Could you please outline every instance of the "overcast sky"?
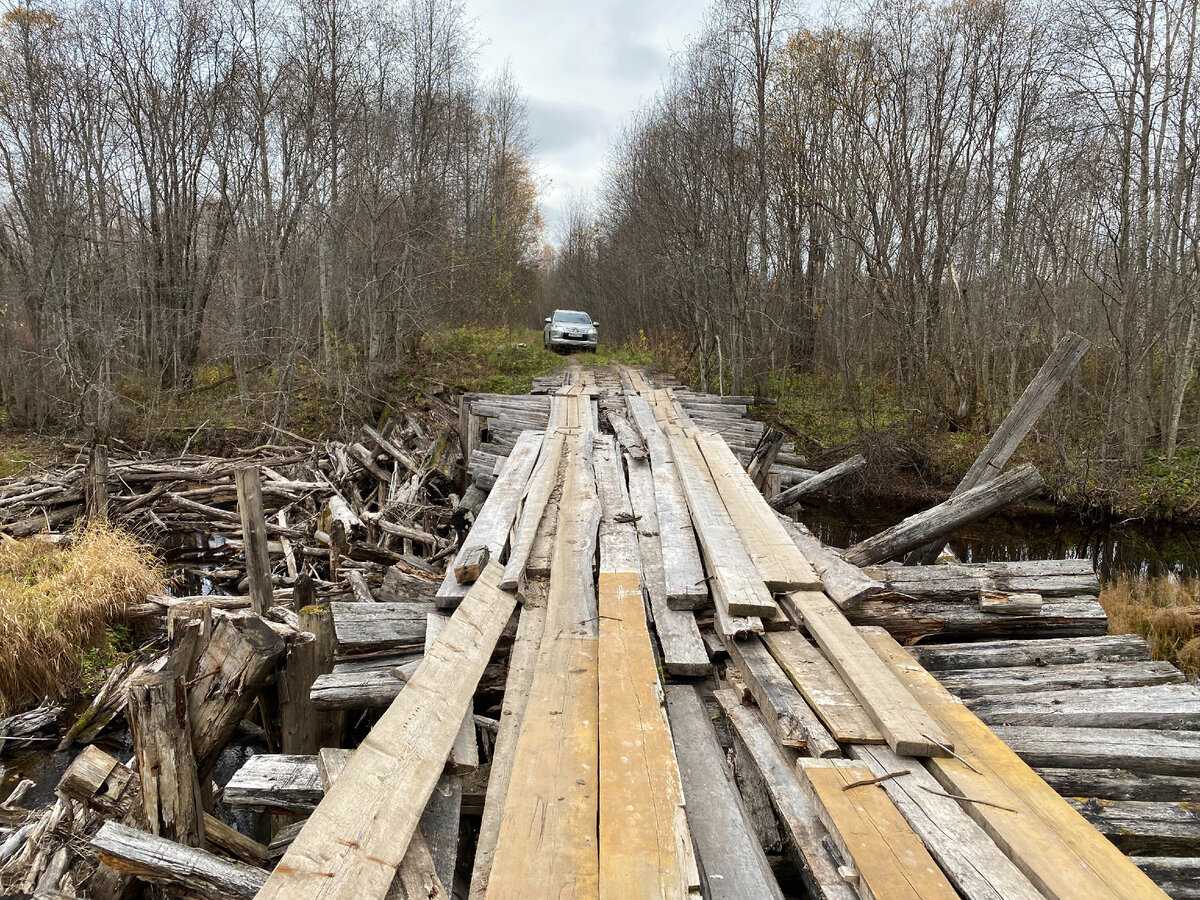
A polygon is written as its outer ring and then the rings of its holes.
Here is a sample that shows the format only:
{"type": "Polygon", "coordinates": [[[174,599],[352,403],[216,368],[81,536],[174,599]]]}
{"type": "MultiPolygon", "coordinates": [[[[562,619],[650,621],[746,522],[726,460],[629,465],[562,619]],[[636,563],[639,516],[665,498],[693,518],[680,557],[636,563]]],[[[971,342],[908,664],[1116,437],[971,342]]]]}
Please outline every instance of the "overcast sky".
{"type": "Polygon", "coordinates": [[[684,49],[689,37],[699,31],[708,3],[702,0],[571,0],[467,0],[467,14],[476,21],[482,46],[478,63],[483,74],[490,75],[508,63],[528,103],[530,132],[547,239],[556,242],[561,214],[572,194],[589,194],[600,184],[608,149],[634,111],[655,94],[669,71],[672,55],[684,49]]]}

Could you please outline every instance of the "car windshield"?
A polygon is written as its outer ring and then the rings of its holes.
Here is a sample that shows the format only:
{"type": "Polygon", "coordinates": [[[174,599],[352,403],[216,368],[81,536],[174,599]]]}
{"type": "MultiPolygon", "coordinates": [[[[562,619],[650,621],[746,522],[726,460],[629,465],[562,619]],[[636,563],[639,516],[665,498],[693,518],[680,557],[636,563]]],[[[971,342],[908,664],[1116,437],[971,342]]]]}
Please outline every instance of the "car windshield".
{"type": "Polygon", "coordinates": [[[591,320],[588,314],[583,312],[563,311],[558,311],[554,314],[553,321],[560,323],[581,324],[591,324],[591,320]]]}

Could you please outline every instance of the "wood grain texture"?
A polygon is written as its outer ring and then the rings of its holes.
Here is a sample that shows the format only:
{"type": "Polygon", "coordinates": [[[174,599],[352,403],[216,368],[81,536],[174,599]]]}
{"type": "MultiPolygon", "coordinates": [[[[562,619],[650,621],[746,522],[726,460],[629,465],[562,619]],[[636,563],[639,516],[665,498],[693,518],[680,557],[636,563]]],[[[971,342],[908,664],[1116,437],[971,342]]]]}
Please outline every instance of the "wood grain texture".
{"type": "Polygon", "coordinates": [[[515,595],[497,589],[501,568],[493,563],[475,583],[409,683],[362,742],[341,777],[317,807],[258,896],[262,898],[381,898],[386,895],[458,732],[478,680],[515,606],[515,595]]]}
{"type": "Polygon", "coordinates": [[[517,590],[526,575],[526,570],[547,505],[559,481],[564,435],[561,431],[555,430],[547,433],[543,440],[539,456],[519,505],[519,509],[511,539],[509,555],[501,581],[501,588],[507,590],[517,590]]]}

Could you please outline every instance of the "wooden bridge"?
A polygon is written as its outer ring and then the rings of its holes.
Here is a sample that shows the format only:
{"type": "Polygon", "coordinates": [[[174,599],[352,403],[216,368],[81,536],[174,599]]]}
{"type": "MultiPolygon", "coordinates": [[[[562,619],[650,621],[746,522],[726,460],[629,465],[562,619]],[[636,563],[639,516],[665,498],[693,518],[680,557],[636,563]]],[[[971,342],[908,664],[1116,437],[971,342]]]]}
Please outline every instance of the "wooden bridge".
{"type": "MultiPolygon", "coordinates": [[[[312,700],[326,709],[387,708],[358,749],[304,757],[256,757],[228,784],[226,802],[311,809],[258,898],[449,897],[457,871],[471,898],[953,898],[1131,898],[1200,897],[1200,826],[1193,805],[1200,793],[1200,691],[1170,664],[1152,661],[1140,637],[1108,635],[1096,575],[1087,560],[895,565],[890,560],[923,558],[959,524],[1036,489],[1041,480],[1028,468],[999,473],[1024,431],[1009,429],[992,468],[948,502],[839,552],[775,509],[830,484],[837,475],[810,471],[790,445],[761,440],[765,428],[745,416],[751,399],[698,394],[633,369],[572,369],[526,396],[467,395],[459,428],[473,483],[464,502],[478,509],[471,529],[436,594],[373,604],[332,604],[341,663],[313,684],[312,700]],[[479,768],[472,697],[503,685],[503,705],[485,769],[479,768]],[[763,846],[788,854],[801,882],[780,884],[763,846]],[[479,816],[472,863],[458,825],[462,813],[479,816]]],[[[1044,409],[1041,387],[1023,415],[1044,409]]]]}

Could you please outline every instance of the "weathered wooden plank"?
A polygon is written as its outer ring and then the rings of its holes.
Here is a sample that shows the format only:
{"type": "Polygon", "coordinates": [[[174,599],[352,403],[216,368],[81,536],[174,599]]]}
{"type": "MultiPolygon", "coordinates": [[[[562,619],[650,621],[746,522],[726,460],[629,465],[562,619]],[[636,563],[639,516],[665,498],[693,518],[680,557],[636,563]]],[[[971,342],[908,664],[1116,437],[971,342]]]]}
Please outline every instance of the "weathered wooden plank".
{"type": "MultiPolygon", "coordinates": [[[[1090,346],[1087,340],[1074,333],[1069,333],[1061,339],[968,470],[954,490],[952,496],[957,495],[997,477],[1022,441],[1077,368],[1090,346]]],[[[906,561],[909,565],[934,563],[942,546],[942,541],[935,541],[925,547],[916,549],[906,561]]]]}
{"type": "Polygon", "coordinates": [[[1011,640],[985,642],[923,645],[912,647],[908,650],[927,671],[936,672],[955,670],[1061,666],[1090,663],[1146,662],[1150,660],[1149,647],[1140,635],[1104,635],[1095,637],[1046,639],[1021,641],[1011,640]]]}
{"type": "Polygon", "coordinates": [[[801,784],[808,790],[819,817],[847,864],[853,866],[858,875],[857,890],[864,900],[954,900],[959,896],[929,855],[924,843],[909,827],[880,784],[868,784],[851,787],[856,782],[871,781],[873,773],[866,767],[844,761],[801,759],[797,760],[802,775],[801,784]]]}
{"type": "Polygon", "coordinates": [[[1067,768],[1041,767],[1035,770],[1061,796],[1120,800],[1163,801],[1182,801],[1200,804],[1200,775],[1190,777],[1136,773],[1124,769],[1067,768]]]}
{"type": "Polygon", "coordinates": [[[1091,799],[1068,799],[1070,803],[1101,833],[1127,854],[1195,855],[1200,849],[1200,812],[1192,802],[1130,801],[1091,799]]]}
{"type": "MultiPolygon", "coordinates": [[[[669,428],[668,437],[690,512],[709,572],[708,580],[718,612],[728,619],[774,614],[777,606],[758,573],[715,487],[710,471],[694,441],[677,428],[669,428]]],[[[758,631],[750,625],[735,628],[739,632],[758,631]]],[[[728,629],[723,627],[724,636],[733,638],[728,629]]]]}
{"type": "Polygon", "coordinates": [[[492,558],[499,560],[506,544],[518,507],[541,448],[543,433],[539,431],[526,431],[521,433],[512,451],[508,456],[499,475],[452,564],[447,567],[447,572],[437,595],[437,603],[445,609],[458,605],[470,586],[458,583],[454,573],[455,569],[471,549],[480,545],[488,547],[492,558]]]}
{"type": "Polygon", "coordinates": [[[883,627],[901,641],[910,641],[931,635],[955,639],[1011,637],[1025,639],[1099,636],[1107,633],[1108,617],[1095,596],[1057,598],[1045,601],[1040,615],[1024,617],[995,616],[982,612],[977,605],[956,600],[919,599],[913,600],[885,597],[864,600],[860,606],[845,612],[854,625],[883,627]]]}
{"type": "Polygon", "coordinates": [[[1200,769],[1200,733],[1188,731],[1106,728],[1065,728],[1034,726],[995,726],[990,730],[1030,766],[1091,769],[1121,768],[1134,772],[1194,777],[1200,769]]]}
{"type": "Polygon", "coordinates": [[[534,544],[550,498],[558,483],[564,436],[559,430],[546,434],[535,468],[531,475],[525,492],[521,500],[512,537],[509,555],[501,582],[501,589],[516,590],[523,580],[534,544]]]}
{"type": "Polygon", "coordinates": [[[1010,666],[986,669],[943,670],[937,673],[938,680],[956,695],[965,699],[996,695],[1011,695],[1076,690],[1137,687],[1161,684],[1177,684],[1185,681],[1185,675],[1166,661],[1138,662],[1127,661],[1107,663],[1081,663],[1059,666],[1010,666]]]}
{"type": "Polygon", "coordinates": [[[953,743],[944,731],[923,709],[830,600],[824,594],[813,592],[796,592],[789,597],[809,633],[879,728],[888,745],[898,754],[912,756],[946,755],[953,743]]]}
{"type": "MultiPolygon", "coordinates": [[[[464,716],[462,726],[452,746],[447,763],[448,770],[460,774],[479,768],[480,761],[478,745],[476,738],[473,715],[474,711],[473,707],[469,706],[464,716]]],[[[427,614],[427,626],[424,651],[428,654],[433,644],[448,622],[449,617],[439,612],[431,611],[427,614]]]]}
{"type": "Polygon", "coordinates": [[[515,605],[516,596],[497,589],[501,569],[496,563],[474,584],[408,684],[358,748],[342,776],[317,807],[258,896],[263,900],[302,898],[383,898],[390,886],[426,804],[441,773],[477,683],[515,605]]]}
{"type": "Polygon", "coordinates": [[[704,580],[704,571],[688,508],[669,444],[659,427],[646,400],[640,397],[628,397],[627,402],[631,414],[646,444],[650,458],[659,526],[662,562],[668,602],[681,608],[694,608],[709,604],[709,589],[704,580]]]}
{"type": "Polygon", "coordinates": [[[654,483],[650,462],[628,458],[627,462],[629,494],[637,525],[639,550],[644,584],[654,620],[654,627],[660,644],[664,669],[672,675],[695,676],[707,674],[712,668],[692,610],[676,610],[668,603],[660,542],[660,526],[655,498],[654,483]]]}
{"type": "Polygon", "coordinates": [[[991,481],[972,488],[952,497],[938,505],[909,517],[898,524],[850,548],[845,555],[847,562],[862,566],[886,561],[935,540],[942,540],[964,525],[986,516],[1011,503],[1029,496],[1045,486],[1042,478],[1034,466],[1026,464],[991,481]]]}
{"type": "MultiPolygon", "coordinates": [[[[693,437],[709,470],[713,482],[731,520],[762,579],[773,592],[802,589],[819,589],[822,583],[807,559],[789,535],[758,489],[754,485],[722,438],[716,435],[697,432],[693,437]]],[[[770,615],[769,609],[758,613],[770,615]]]]}
{"type": "Polygon", "coordinates": [[[310,755],[257,754],[248,759],[232,776],[223,791],[223,801],[229,805],[302,813],[311,812],[325,795],[316,757],[310,755]]]}
{"type": "Polygon", "coordinates": [[[992,724],[1039,726],[1150,729],[1200,731],[1200,686],[1175,683],[1144,686],[1085,690],[1064,690],[980,697],[966,701],[968,707],[985,722],[992,724]]]}
{"type": "Polygon", "coordinates": [[[384,650],[420,650],[425,644],[427,614],[432,610],[429,604],[404,602],[365,604],[350,602],[329,603],[339,652],[345,654],[376,652],[384,650]]]}
{"type": "Polygon", "coordinates": [[[771,733],[782,746],[806,750],[809,755],[820,757],[841,755],[838,743],[829,733],[760,639],[753,635],[742,641],[725,641],[727,650],[761,711],[771,733]]]}
{"type": "Polygon", "coordinates": [[[787,832],[800,874],[812,895],[820,900],[857,900],[858,895],[842,877],[822,843],[828,836],[817,820],[815,809],[800,785],[795,767],[796,752],[780,747],[768,731],[761,715],[753,708],[743,704],[734,691],[718,690],[714,695],[734,728],[763,784],[779,821],[787,832]]]}
{"type": "Polygon", "coordinates": [[[849,563],[819,540],[801,523],[792,521],[781,515],[779,519],[790,536],[813,566],[820,578],[825,592],[841,609],[846,610],[856,606],[863,600],[883,593],[885,589],[882,583],[869,576],[860,568],[849,563]]]}
{"type": "Polygon", "coordinates": [[[846,743],[883,743],[884,739],[879,729],[837,672],[820,651],[798,632],[786,630],[764,634],[763,642],[781,668],[822,722],[836,741],[846,743]]]}
{"type": "Polygon", "coordinates": [[[591,462],[592,442],[590,431],[570,436],[547,606],[547,619],[517,745],[488,887],[488,898],[524,898],[530,896],[595,895],[598,884],[598,775],[597,768],[598,736],[597,611],[592,566],[600,515],[591,462]]]}
{"type": "Polygon", "coordinates": [[[895,754],[886,747],[854,746],[848,749],[851,758],[860,761],[876,778],[907,770],[906,774],[879,783],[912,829],[923,841],[931,854],[960,893],[969,900],[1039,900],[1042,896],[975,821],[969,817],[956,800],[946,797],[937,780],[922,766],[895,754]]]}
{"type": "Polygon", "coordinates": [[[786,510],[797,505],[803,498],[827,489],[837,482],[865,468],[867,460],[860,454],[856,454],[848,459],[792,486],[779,494],[770,501],[771,507],[778,510],[786,510]]]}
{"type": "Polygon", "coordinates": [[[234,470],[238,507],[246,558],[246,565],[252,608],[255,613],[260,616],[273,605],[273,591],[270,559],[267,544],[267,527],[264,513],[260,473],[258,467],[243,467],[234,470]]]}
{"type": "Polygon", "coordinates": [[[517,739],[529,697],[535,664],[544,629],[546,614],[546,586],[544,580],[529,583],[524,596],[516,638],[511,651],[498,732],[493,745],[485,803],[482,813],[471,878],[469,900],[483,900],[487,891],[501,819],[510,783],[517,739]]]}
{"type": "Polygon", "coordinates": [[[667,685],[665,690],[668,713],[683,785],[687,817],[705,885],[704,896],[718,900],[782,900],[783,895],[749,823],[703,702],[691,685],[667,685]]]}
{"type": "Polygon", "coordinates": [[[888,591],[916,599],[971,599],[987,589],[1014,593],[1031,592],[1041,594],[1043,598],[1098,594],[1100,586],[1094,567],[1089,559],[1054,559],[1049,560],[1001,561],[982,563],[964,563],[952,562],[927,566],[870,566],[864,570],[867,575],[881,582],[888,591]]]}
{"type": "Polygon", "coordinates": [[[1163,893],[1032,771],[1006,744],[1003,730],[994,733],[925,671],[882,629],[862,629],[863,636],[943,728],[953,736],[956,757],[928,760],[928,769],[949,792],[981,801],[962,805],[1039,890],[1049,898],[1163,898],[1163,893]]]}

